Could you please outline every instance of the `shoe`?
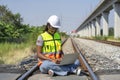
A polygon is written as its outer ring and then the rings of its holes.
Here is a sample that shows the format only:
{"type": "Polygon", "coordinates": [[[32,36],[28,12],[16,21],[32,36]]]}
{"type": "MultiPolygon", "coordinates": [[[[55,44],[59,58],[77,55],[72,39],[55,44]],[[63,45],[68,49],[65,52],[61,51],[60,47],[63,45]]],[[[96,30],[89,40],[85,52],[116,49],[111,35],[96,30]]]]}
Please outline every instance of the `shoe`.
{"type": "Polygon", "coordinates": [[[79,67],[76,71],[76,75],[79,76],[81,73],[81,69],[79,67]]]}
{"type": "Polygon", "coordinates": [[[82,69],[78,68],[74,70],[73,73],[79,76],[81,74],[81,70],[82,69]]]}
{"type": "Polygon", "coordinates": [[[50,69],[48,72],[48,73],[52,78],[54,75],[54,71],[50,69]]]}
{"type": "Polygon", "coordinates": [[[89,76],[89,74],[87,72],[83,71],[81,71],[81,74],[84,75],[89,76]]]}

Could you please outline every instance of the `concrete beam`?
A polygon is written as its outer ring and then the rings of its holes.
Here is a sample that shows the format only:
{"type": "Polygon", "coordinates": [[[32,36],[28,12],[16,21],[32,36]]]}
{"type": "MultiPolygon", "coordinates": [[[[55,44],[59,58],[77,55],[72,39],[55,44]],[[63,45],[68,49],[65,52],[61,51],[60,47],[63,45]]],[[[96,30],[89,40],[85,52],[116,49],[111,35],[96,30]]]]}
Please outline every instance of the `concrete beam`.
{"type": "Polygon", "coordinates": [[[85,27],[83,26],[89,23],[89,22],[96,18],[96,17],[101,16],[102,12],[107,11],[109,11],[114,8],[113,7],[112,5],[117,2],[120,2],[120,0],[102,0],[97,6],[93,12],[86,18],[83,22],[76,30],[77,32],[81,29],[85,27]]]}
{"type": "Polygon", "coordinates": [[[81,30],[86,30],[83,28],[85,28],[87,24],[88,28],[88,32],[92,34],[89,34],[89,36],[92,35],[90,36],[94,36],[98,35],[97,36],[101,35],[100,32],[101,22],[99,18],[100,17],[104,18],[103,19],[102,22],[103,20],[103,36],[108,36],[109,34],[109,22],[108,17],[109,19],[109,14],[110,10],[114,9],[114,17],[115,15],[114,20],[114,37],[116,38],[120,38],[120,0],[102,0],[92,13],[86,18],[83,22],[76,30],[76,32],[79,32],[81,30]],[[95,24],[94,22],[95,19],[95,24]],[[88,25],[89,24],[91,25],[88,25]]]}

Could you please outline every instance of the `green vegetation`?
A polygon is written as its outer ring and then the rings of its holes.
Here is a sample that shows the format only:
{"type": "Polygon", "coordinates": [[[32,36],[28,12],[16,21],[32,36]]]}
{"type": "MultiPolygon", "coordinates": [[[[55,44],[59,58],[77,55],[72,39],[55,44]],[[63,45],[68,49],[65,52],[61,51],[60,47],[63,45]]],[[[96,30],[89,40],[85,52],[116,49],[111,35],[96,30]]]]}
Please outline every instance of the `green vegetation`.
{"type": "Polygon", "coordinates": [[[35,44],[38,34],[39,34],[43,31],[44,27],[45,26],[31,26],[23,24],[22,25],[23,20],[20,15],[19,13],[15,14],[12,13],[7,7],[8,6],[0,5],[0,63],[3,64],[15,64],[24,58],[28,56],[33,52],[30,51],[35,48],[35,44]]]}
{"type": "Polygon", "coordinates": [[[33,27],[29,28],[31,31],[27,33],[26,33],[19,38],[11,38],[13,39],[9,38],[11,39],[7,38],[8,39],[0,38],[5,40],[0,40],[1,41],[0,46],[0,63],[9,64],[15,64],[20,61],[24,58],[28,56],[33,53],[32,50],[35,50],[36,46],[35,44],[37,39],[37,37],[42,31],[44,26],[42,27],[33,27]],[[13,59],[14,57],[14,61],[13,59]]]}
{"type": "MultiPolygon", "coordinates": [[[[8,6],[0,5],[0,64],[16,64],[24,58],[28,57],[30,55],[34,53],[31,51],[35,51],[36,49],[36,42],[38,35],[42,33],[45,27],[45,25],[41,26],[29,26],[29,24],[22,24],[23,20],[21,17],[21,15],[19,13],[15,14],[12,13],[7,7],[8,6]]],[[[62,36],[66,37],[68,35],[64,34],[66,33],[60,32],[62,36]]]]}
{"type": "Polygon", "coordinates": [[[109,36],[114,36],[114,29],[115,28],[111,27],[109,29],[109,36]]]}
{"type": "Polygon", "coordinates": [[[112,41],[116,42],[120,42],[120,38],[116,39],[114,39],[114,36],[95,36],[97,37],[92,37],[92,39],[99,40],[112,41]]]}
{"type": "MultiPolygon", "coordinates": [[[[119,37],[118,39],[114,39],[114,29],[115,28],[111,27],[109,29],[109,36],[99,36],[93,37],[93,39],[98,40],[102,40],[115,41],[120,41],[119,37]]],[[[103,29],[101,29],[101,35],[103,35],[102,32],[103,34],[103,29]]]]}
{"type": "Polygon", "coordinates": [[[95,36],[97,37],[93,37],[93,39],[98,40],[107,40],[109,38],[106,36],[95,36]]]}
{"type": "MultiPolygon", "coordinates": [[[[29,44],[25,44],[23,43],[19,44],[13,43],[4,42],[6,43],[0,43],[0,49],[1,47],[0,54],[0,63],[5,64],[3,63],[7,64],[11,64],[18,63],[15,61],[20,61],[21,56],[19,56],[20,54],[24,55],[24,57],[27,56],[25,53],[23,54],[22,49],[24,51],[27,46],[29,49],[29,44]]],[[[28,54],[28,53],[27,52],[27,54],[28,54]]],[[[30,54],[30,53],[29,52],[29,54],[30,54]]]]}

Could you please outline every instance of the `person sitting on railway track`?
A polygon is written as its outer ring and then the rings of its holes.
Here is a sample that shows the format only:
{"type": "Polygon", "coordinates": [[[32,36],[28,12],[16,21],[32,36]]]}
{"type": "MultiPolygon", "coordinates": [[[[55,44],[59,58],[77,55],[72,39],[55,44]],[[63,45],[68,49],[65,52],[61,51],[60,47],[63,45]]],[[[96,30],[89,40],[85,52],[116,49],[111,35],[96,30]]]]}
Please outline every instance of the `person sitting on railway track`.
{"type": "Polygon", "coordinates": [[[64,56],[64,55],[61,48],[61,37],[58,32],[58,30],[61,26],[59,17],[55,15],[53,15],[49,17],[47,23],[46,27],[44,32],[38,36],[38,38],[36,42],[37,48],[37,55],[39,59],[39,61],[41,64],[39,67],[39,68],[42,73],[49,74],[51,76],[57,75],[64,76],[69,74],[67,73],[77,73],[75,74],[80,75],[81,71],[81,69],[77,67],[81,66],[80,65],[79,60],[76,60],[74,64],[64,65],[61,66],[56,64],[59,64],[64,56]]]}

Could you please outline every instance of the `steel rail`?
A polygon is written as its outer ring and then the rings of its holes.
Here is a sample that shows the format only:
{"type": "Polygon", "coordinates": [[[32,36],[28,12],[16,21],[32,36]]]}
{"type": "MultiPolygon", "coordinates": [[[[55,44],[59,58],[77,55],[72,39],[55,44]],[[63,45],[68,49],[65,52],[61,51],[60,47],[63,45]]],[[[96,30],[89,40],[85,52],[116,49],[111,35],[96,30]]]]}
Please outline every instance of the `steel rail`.
{"type": "Polygon", "coordinates": [[[88,70],[89,74],[92,79],[93,80],[99,80],[99,79],[96,74],[92,71],[92,69],[89,65],[86,60],[83,56],[83,55],[79,49],[77,44],[75,42],[71,36],[71,41],[74,47],[77,51],[79,53],[80,57],[82,60],[84,64],[88,70]]]}
{"type": "Polygon", "coordinates": [[[37,63],[36,65],[32,67],[32,68],[22,75],[17,78],[16,80],[27,80],[30,75],[39,67],[37,63]]]}
{"type": "MultiPolygon", "coordinates": [[[[29,70],[23,74],[22,73],[19,77],[18,76],[16,80],[24,80],[28,79],[33,72],[38,68],[39,68],[40,63],[39,62],[35,65],[29,70]]],[[[61,47],[65,42],[66,42],[68,38],[66,38],[62,43],[61,47]]]]}

